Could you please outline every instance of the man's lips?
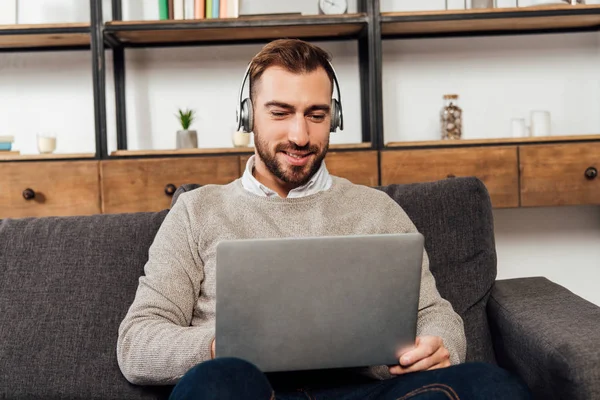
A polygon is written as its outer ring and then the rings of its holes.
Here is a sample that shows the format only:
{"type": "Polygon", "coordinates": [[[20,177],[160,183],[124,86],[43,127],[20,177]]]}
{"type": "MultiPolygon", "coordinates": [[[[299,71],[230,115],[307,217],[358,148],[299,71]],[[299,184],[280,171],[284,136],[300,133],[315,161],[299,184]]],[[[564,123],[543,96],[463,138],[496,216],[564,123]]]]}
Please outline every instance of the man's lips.
{"type": "Polygon", "coordinates": [[[308,152],[283,151],[281,152],[284,156],[289,164],[296,166],[302,166],[307,164],[313,154],[314,153],[308,152]]]}

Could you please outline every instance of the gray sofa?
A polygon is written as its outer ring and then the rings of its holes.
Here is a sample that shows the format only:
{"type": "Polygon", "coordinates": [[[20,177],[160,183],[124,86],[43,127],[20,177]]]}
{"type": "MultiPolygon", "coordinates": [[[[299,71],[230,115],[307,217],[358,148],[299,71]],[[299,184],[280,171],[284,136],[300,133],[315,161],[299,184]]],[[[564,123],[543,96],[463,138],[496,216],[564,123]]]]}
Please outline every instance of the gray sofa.
{"type": "MultiPolygon", "coordinates": [[[[147,251],[168,210],[153,213],[12,219],[0,220],[0,399],[159,399],[168,397],[171,387],[136,387],[125,381],[117,366],[115,350],[118,327],[132,300],[147,257],[147,251]]],[[[497,281],[492,211],[486,187],[476,178],[454,178],[438,182],[380,187],[403,207],[426,238],[426,246],[439,289],[464,319],[468,342],[467,360],[497,363],[521,376],[539,399],[600,399],[600,308],[542,277],[497,281]]],[[[187,185],[177,191],[176,195],[197,186],[187,185]]]]}

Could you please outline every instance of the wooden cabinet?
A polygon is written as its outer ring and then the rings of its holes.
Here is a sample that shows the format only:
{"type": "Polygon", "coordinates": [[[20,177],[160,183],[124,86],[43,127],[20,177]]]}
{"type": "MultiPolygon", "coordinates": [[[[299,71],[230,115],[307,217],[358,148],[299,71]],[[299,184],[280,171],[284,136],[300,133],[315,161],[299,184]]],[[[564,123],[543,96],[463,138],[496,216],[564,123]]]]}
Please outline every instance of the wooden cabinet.
{"type": "Polygon", "coordinates": [[[108,160],[101,163],[102,190],[102,209],[104,213],[115,213],[149,211],[157,211],[169,208],[174,190],[180,185],[189,183],[206,184],[226,184],[240,177],[239,156],[216,156],[212,157],[194,157],[108,160]]]}
{"type": "Polygon", "coordinates": [[[597,175],[600,168],[600,143],[573,143],[569,144],[535,145],[519,147],[520,168],[521,206],[553,206],[591,204],[600,204],[600,179],[597,175]]]}
{"type": "Polygon", "coordinates": [[[489,192],[493,206],[497,208],[519,206],[517,146],[513,146],[483,147],[441,149],[384,151],[381,155],[381,177],[382,185],[410,183],[434,181],[449,178],[463,176],[474,176],[482,180],[489,192]]]}
{"type": "Polygon", "coordinates": [[[63,162],[8,162],[0,163],[0,218],[9,218],[78,215],[88,215],[100,213],[99,161],[65,161],[63,162]]]}
{"type": "MultiPolygon", "coordinates": [[[[370,151],[362,151],[340,152],[330,151],[326,156],[325,160],[328,171],[332,175],[345,178],[356,184],[371,186],[376,186],[378,183],[378,153],[376,150],[370,151]]],[[[243,175],[247,162],[251,155],[240,157],[240,170],[243,175]]]]}

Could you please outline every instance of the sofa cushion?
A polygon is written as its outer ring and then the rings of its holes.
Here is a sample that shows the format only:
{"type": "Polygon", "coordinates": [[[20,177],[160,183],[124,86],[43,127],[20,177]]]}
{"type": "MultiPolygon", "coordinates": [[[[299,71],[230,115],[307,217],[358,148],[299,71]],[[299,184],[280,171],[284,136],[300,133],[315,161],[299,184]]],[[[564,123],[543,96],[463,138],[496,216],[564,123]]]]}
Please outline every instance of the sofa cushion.
{"type": "Polygon", "coordinates": [[[147,213],[77,217],[10,219],[0,221],[0,353],[0,398],[15,399],[31,398],[42,399],[143,399],[166,398],[171,387],[157,388],[137,387],[128,383],[121,374],[116,359],[116,344],[119,325],[132,301],[147,257],[148,249],[165,215],[166,211],[158,213],[147,213]]]}
{"type": "MultiPolygon", "coordinates": [[[[449,179],[425,183],[399,184],[377,187],[393,198],[406,212],[419,230],[425,237],[425,245],[430,261],[430,267],[441,295],[451,303],[458,314],[463,318],[467,340],[467,361],[483,361],[496,363],[486,313],[486,308],[491,289],[496,279],[496,257],[492,209],[489,195],[485,186],[479,179],[471,177],[449,179]]],[[[181,193],[198,188],[198,184],[186,184],[178,188],[172,200],[173,205],[181,193]]]]}

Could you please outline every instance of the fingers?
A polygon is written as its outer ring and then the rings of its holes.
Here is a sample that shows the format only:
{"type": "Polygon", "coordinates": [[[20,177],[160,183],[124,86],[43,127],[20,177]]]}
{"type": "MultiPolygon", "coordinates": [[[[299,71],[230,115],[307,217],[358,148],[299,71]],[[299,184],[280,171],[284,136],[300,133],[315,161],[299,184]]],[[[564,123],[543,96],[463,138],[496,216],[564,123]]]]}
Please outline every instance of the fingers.
{"type": "Polygon", "coordinates": [[[399,362],[402,367],[407,367],[428,357],[429,357],[438,351],[439,348],[443,347],[443,342],[440,337],[428,336],[418,337],[416,343],[416,348],[405,353],[401,355],[399,362]]]}
{"type": "Polygon", "coordinates": [[[400,375],[408,373],[420,371],[431,370],[448,367],[451,365],[449,358],[449,351],[444,347],[440,347],[434,354],[430,356],[420,360],[413,364],[408,366],[404,366],[400,365],[394,366],[389,369],[390,373],[394,375],[400,375]]]}

